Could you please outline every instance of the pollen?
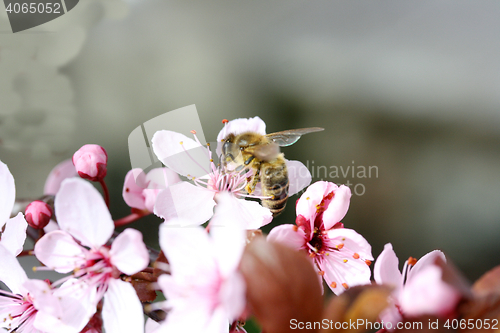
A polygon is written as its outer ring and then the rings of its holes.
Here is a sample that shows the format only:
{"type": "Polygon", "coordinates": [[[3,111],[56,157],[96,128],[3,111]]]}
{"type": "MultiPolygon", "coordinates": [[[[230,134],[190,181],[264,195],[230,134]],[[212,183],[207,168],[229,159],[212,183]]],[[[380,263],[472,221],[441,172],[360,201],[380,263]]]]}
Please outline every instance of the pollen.
{"type": "Polygon", "coordinates": [[[214,160],[212,159],[210,159],[210,162],[214,162],[214,160]]]}
{"type": "Polygon", "coordinates": [[[344,247],[344,244],[342,243],[339,244],[335,247],[340,250],[341,249],[344,247]]]}
{"type": "Polygon", "coordinates": [[[191,130],[190,133],[194,134],[198,133],[194,130],[191,130]]]}
{"type": "Polygon", "coordinates": [[[227,119],[223,119],[222,122],[224,124],[228,123],[229,121],[227,119]]]}
{"type": "Polygon", "coordinates": [[[183,145],[183,141],[180,141],[180,144],[183,145]]]}
{"type": "Polygon", "coordinates": [[[35,273],[37,271],[37,267],[34,266],[32,269],[35,273]]]}
{"type": "Polygon", "coordinates": [[[310,200],[310,197],[307,197],[306,200],[310,200]]]}
{"type": "Polygon", "coordinates": [[[346,291],[347,290],[349,289],[349,285],[348,287],[347,283],[342,283],[342,285],[346,291]]]}
{"type": "Polygon", "coordinates": [[[337,286],[336,282],[333,282],[329,285],[333,288],[336,288],[337,286]]]}
{"type": "Polygon", "coordinates": [[[312,252],[308,255],[312,258],[313,258],[317,255],[313,252],[312,252]]]}
{"type": "Polygon", "coordinates": [[[320,276],[324,276],[325,272],[326,271],[320,271],[318,273],[320,276]]]}
{"type": "Polygon", "coordinates": [[[346,259],[344,259],[343,262],[346,263],[349,261],[346,259]]]}
{"type": "Polygon", "coordinates": [[[417,260],[416,258],[410,257],[409,256],[408,263],[408,264],[414,266],[416,264],[417,260]]]}
{"type": "Polygon", "coordinates": [[[354,253],[353,256],[354,259],[359,259],[360,257],[358,253],[354,253]]]}
{"type": "Polygon", "coordinates": [[[369,260],[365,260],[365,263],[369,266],[370,266],[372,262],[369,260]]]}

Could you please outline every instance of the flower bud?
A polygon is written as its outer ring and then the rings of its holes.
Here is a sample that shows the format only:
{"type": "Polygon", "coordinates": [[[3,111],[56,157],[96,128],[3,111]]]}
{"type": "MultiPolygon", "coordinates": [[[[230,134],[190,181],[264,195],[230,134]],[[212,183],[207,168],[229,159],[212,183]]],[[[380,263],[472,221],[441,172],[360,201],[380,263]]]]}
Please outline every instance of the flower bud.
{"type": "Polygon", "coordinates": [[[32,228],[37,229],[43,229],[49,222],[52,216],[53,212],[51,207],[46,203],[42,201],[37,200],[32,202],[26,207],[25,214],[25,218],[28,223],[32,228]]]}
{"type": "Polygon", "coordinates": [[[88,144],[81,147],[73,156],[72,160],[75,167],[77,171],[81,178],[88,179],[92,181],[99,181],[103,179],[106,175],[107,171],[107,154],[106,150],[102,146],[92,144],[88,144]]]}

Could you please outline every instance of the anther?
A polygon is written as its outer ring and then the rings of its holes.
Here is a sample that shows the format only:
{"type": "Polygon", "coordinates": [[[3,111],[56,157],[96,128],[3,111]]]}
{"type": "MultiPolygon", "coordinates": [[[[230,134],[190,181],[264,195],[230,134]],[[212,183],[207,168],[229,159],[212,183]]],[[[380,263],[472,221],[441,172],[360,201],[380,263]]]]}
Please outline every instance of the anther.
{"type": "Polygon", "coordinates": [[[349,261],[346,259],[344,259],[343,262],[346,263],[349,261]]]}
{"type": "Polygon", "coordinates": [[[228,123],[228,120],[227,119],[223,119],[222,122],[224,124],[228,123]]]}
{"type": "Polygon", "coordinates": [[[344,247],[344,244],[342,243],[339,244],[335,247],[340,250],[341,249],[344,247]]]}
{"type": "Polygon", "coordinates": [[[372,262],[369,260],[365,260],[365,263],[369,266],[370,266],[372,262]]]}
{"type": "Polygon", "coordinates": [[[353,256],[354,259],[359,259],[360,257],[358,253],[354,253],[353,256]]]}
{"type": "Polygon", "coordinates": [[[347,283],[342,283],[342,285],[346,290],[349,289],[349,285],[348,287],[347,283]]]}
{"type": "Polygon", "coordinates": [[[324,276],[325,272],[326,271],[320,271],[318,273],[320,276],[324,276]]]}
{"type": "Polygon", "coordinates": [[[293,231],[297,232],[298,230],[298,226],[295,225],[292,227],[293,231]]]}
{"type": "Polygon", "coordinates": [[[183,145],[183,141],[180,141],[180,144],[183,145]]]}
{"type": "Polygon", "coordinates": [[[329,285],[333,288],[336,288],[337,286],[336,282],[333,282],[329,285]]]}
{"type": "Polygon", "coordinates": [[[191,130],[190,133],[194,134],[198,133],[194,130],[191,130]]]}
{"type": "Polygon", "coordinates": [[[417,260],[416,258],[410,257],[409,256],[408,263],[409,265],[414,266],[416,264],[417,260]]]}

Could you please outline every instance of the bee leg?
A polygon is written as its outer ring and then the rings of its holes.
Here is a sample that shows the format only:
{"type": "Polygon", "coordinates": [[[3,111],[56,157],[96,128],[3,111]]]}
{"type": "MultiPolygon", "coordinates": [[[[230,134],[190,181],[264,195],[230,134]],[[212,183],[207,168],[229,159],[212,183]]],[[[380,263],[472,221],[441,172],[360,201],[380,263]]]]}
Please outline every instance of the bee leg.
{"type": "Polygon", "coordinates": [[[256,169],[255,175],[253,175],[253,179],[249,180],[248,179],[248,183],[245,188],[248,194],[250,194],[254,191],[257,184],[260,179],[259,173],[260,175],[260,169],[256,169]]]}
{"type": "Polygon", "coordinates": [[[254,156],[250,156],[244,163],[245,166],[251,163],[251,161],[256,157],[254,156]]]}

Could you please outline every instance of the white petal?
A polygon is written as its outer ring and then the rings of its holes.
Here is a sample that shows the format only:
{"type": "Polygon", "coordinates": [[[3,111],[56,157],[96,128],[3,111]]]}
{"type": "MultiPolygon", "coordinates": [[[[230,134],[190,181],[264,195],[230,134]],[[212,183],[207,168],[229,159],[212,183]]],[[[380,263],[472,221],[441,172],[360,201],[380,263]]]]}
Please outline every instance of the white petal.
{"type": "Polygon", "coordinates": [[[258,203],[259,202],[241,199],[237,199],[235,196],[225,192],[217,193],[216,199],[219,205],[223,205],[223,209],[216,209],[215,214],[210,223],[210,225],[229,226],[235,226],[237,222],[242,227],[249,230],[258,229],[272,221],[272,214],[270,210],[262,206],[258,203]]]}
{"type": "Polygon", "coordinates": [[[160,327],[160,323],[157,322],[150,318],[147,318],[145,326],[145,333],[153,333],[154,331],[160,327]]]}
{"type": "Polygon", "coordinates": [[[28,225],[22,213],[18,213],[16,217],[9,219],[6,224],[5,229],[0,240],[0,244],[1,244],[6,248],[15,256],[19,255],[22,252],[24,243],[26,238],[26,230],[28,225]]]}
{"type": "Polygon", "coordinates": [[[214,198],[214,192],[191,184],[187,182],[181,182],[170,187],[160,192],[157,197],[154,212],[158,216],[163,218],[167,221],[174,218],[178,218],[184,221],[188,225],[200,225],[206,222],[212,217],[215,204],[214,198]]]}
{"type": "Polygon", "coordinates": [[[9,252],[6,248],[0,245],[0,280],[15,294],[26,295],[26,290],[23,286],[24,282],[27,281],[27,276],[25,272],[13,254],[9,252]]]}
{"type": "Polygon", "coordinates": [[[9,218],[13,208],[15,200],[15,188],[14,179],[7,166],[7,165],[0,161],[0,228],[2,228],[5,223],[9,218]]]}
{"type": "Polygon", "coordinates": [[[312,178],[311,174],[305,165],[299,161],[292,161],[286,160],[287,169],[288,173],[289,183],[288,195],[291,196],[301,191],[311,183],[312,178]]]}
{"type": "Polygon", "coordinates": [[[297,228],[297,226],[289,224],[285,224],[274,227],[269,233],[267,237],[267,241],[278,242],[291,248],[295,250],[299,250],[303,248],[307,242],[306,235],[302,228],[297,228]]]}
{"type": "Polygon", "coordinates": [[[115,266],[122,272],[128,275],[132,275],[147,267],[149,263],[149,255],[145,245],[143,242],[143,238],[142,233],[134,229],[128,228],[121,233],[112,243],[110,253],[111,259],[111,263],[115,266]]]}
{"type": "Polygon", "coordinates": [[[135,290],[130,283],[125,282],[118,279],[112,279],[109,283],[108,289],[104,297],[104,303],[102,313],[105,331],[108,333],[115,333],[130,332],[139,333],[144,332],[144,320],[143,309],[135,290]]]}
{"type": "Polygon", "coordinates": [[[67,273],[83,264],[85,259],[85,249],[77,243],[75,241],[66,231],[56,230],[45,235],[36,242],[34,249],[35,255],[39,261],[48,267],[55,270],[60,273],[67,273]]]}
{"type": "Polygon", "coordinates": [[[60,188],[62,181],[68,178],[74,177],[78,176],[78,174],[71,158],[60,163],[52,169],[47,178],[44,187],[44,194],[49,195],[55,195],[60,188]]]}
{"type": "Polygon", "coordinates": [[[107,207],[100,193],[89,183],[81,179],[75,178],[64,180],[60,189],[55,198],[55,210],[59,225],[61,229],[68,232],[86,246],[97,248],[105,244],[112,234],[114,230],[114,223],[107,207]]]}
{"type": "Polygon", "coordinates": [[[154,152],[160,161],[167,167],[184,176],[199,177],[210,173],[210,161],[207,148],[202,146],[197,142],[189,138],[182,134],[175,132],[166,130],[162,130],[155,133],[152,139],[152,143],[154,152]]]}

